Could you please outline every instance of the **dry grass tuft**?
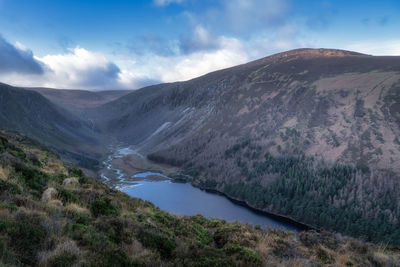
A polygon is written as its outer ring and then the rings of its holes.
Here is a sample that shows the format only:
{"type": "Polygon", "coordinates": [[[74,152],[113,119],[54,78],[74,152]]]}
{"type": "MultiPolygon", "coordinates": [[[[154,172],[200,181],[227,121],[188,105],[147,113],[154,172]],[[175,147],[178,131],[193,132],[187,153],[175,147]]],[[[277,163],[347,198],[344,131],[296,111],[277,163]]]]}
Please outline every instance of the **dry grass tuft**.
{"type": "MultiPolygon", "coordinates": [[[[57,266],[58,263],[66,264],[65,260],[70,262],[67,263],[77,264],[78,260],[82,255],[81,251],[73,240],[67,240],[58,244],[55,249],[51,251],[47,251],[39,253],[39,266],[44,267],[57,266]]],[[[67,265],[62,265],[65,266],[67,265]]]]}
{"type": "Polygon", "coordinates": [[[139,241],[135,240],[130,244],[128,244],[124,245],[124,249],[131,259],[134,260],[140,259],[144,260],[147,258],[154,258],[153,252],[143,247],[141,243],[139,241]]]}
{"type": "Polygon", "coordinates": [[[3,180],[7,180],[9,176],[10,172],[11,171],[7,168],[3,168],[5,167],[0,166],[0,179],[3,180]]]}
{"type": "Polygon", "coordinates": [[[86,215],[90,215],[90,211],[86,208],[80,206],[74,203],[71,203],[73,204],[69,204],[66,208],[66,211],[69,212],[76,212],[81,213],[86,215]]]}

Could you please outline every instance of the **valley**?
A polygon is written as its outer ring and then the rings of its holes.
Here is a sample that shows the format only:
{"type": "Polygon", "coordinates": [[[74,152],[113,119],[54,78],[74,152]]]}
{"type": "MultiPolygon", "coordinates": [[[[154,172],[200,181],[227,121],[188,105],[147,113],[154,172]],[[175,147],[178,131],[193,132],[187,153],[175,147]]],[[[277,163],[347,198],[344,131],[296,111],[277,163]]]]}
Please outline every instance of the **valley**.
{"type": "MultiPolygon", "coordinates": [[[[369,241],[399,245],[400,235],[400,147],[399,143],[400,58],[371,56],[348,51],[325,49],[298,49],[270,56],[242,65],[210,73],[188,81],[154,85],[130,92],[101,93],[77,91],[2,87],[19,94],[31,94],[28,112],[14,111],[12,117],[2,116],[1,125],[43,142],[59,154],[66,161],[83,167],[85,171],[114,186],[115,182],[138,173],[153,170],[203,189],[219,192],[261,211],[286,217],[313,227],[364,238],[369,241]],[[39,113],[38,107],[48,107],[48,114],[61,114],[57,121],[43,115],[39,125],[24,122],[24,117],[39,113]],[[22,122],[18,126],[10,122],[22,122]]],[[[26,105],[22,100],[3,93],[4,108],[11,103],[17,107],[26,105]]]]}

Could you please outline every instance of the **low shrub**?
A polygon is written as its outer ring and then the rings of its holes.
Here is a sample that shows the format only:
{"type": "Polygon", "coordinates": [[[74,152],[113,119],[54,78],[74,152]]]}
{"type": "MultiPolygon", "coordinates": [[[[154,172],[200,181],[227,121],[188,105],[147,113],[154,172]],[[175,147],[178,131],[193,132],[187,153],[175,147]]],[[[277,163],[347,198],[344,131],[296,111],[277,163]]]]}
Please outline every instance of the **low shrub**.
{"type": "Polygon", "coordinates": [[[0,136],[0,152],[4,152],[7,148],[9,143],[7,138],[6,138],[2,136],[0,136]]]}
{"type": "Polygon", "coordinates": [[[193,235],[194,235],[199,242],[204,246],[210,244],[213,240],[213,238],[209,231],[208,231],[198,224],[194,224],[192,227],[194,231],[193,235]]]}
{"type": "Polygon", "coordinates": [[[20,159],[24,161],[25,161],[27,156],[26,156],[25,152],[21,149],[17,147],[13,146],[12,149],[10,149],[9,153],[15,157],[20,159]]]}
{"type": "Polygon", "coordinates": [[[0,209],[3,208],[4,208],[8,209],[12,211],[16,211],[17,209],[17,205],[16,207],[15,203],[0,203],[0,209]]]}
{"type": "Polygon", "coordinates": [[[100,266],[108,266],[112,267],[117,266],[133,266],[132,262],[126,253],[126,252],[120,249],[116,248],[117,249],[112,249],[102,254],[101,263],[100,261],[100,266]]]}
{"type": "Polygon", "coordinates": [[[7,192],[9,194],[13,195],[17,194],[21,194],[21,191],[18,186],[14,184],[7,181],[1,180],[0,178],[0,194],[4,193],[2,192],[7,192]]]}
{"type": "Polygon", "coordinates": [[[254,265],[252,264],[261,265],[262,261],[262,259],[260,255],[257,252],[250,248],[243,247],[241,251],[239,252],[238,259],[241,260],[242,260],[249,264],[254,265]]]}
{"type": "Polygon", "coordinates": [[[49,259],[47,263],[49,267],[67,267],[71,266],[76,263],[76,262],[78,259],[77,255],[68,252],[64,252],[64,253],[57,255],[56,255],[49,259]]]}
{"type": "Polygon", "coordinates": [[[0,266],[3,266],[3,264],[6,266],[17,266],[21,264],[17,261],[17,258],[15,254],[11,251],[5,243],[4,244],[1,238],[0,239],[0,266]]]}
{"type": "Polygon", "coordinates": [[[8,238],[7,242],[10,247],[13,248],[18,257],[23,264],[31,265],[35,265],[37,260],[36,256],[38,251],[42,246],[45,240],[46,236],[46,232],[44,228],[40,225],[23,222],[10,221],[4,220],[0,220],[0,234],[6,234],[8,238]]]}
{"type": "Polygon", "coordinates": [[[250,265],[261,265],[262,261],[261,257],[257,252],[252,249],[238,245],[234,244],[236,245],[230,245],[228,246],[224,249],[227,255],[236,255],[237,259],[245,262],[250,265]]]}
{"type": "Polygon", "coordinates": [[[79,195],[76,194],[68,190],[62,189],[58,189],[58,193],[57,197],[65,204],[72,203],[80,203],[80,200],[79,195]]]}
{"type": "Polygon", "coordinates": [[[72,219],[78,224],[87,225],[90,223],[90,219],[86,214],[76,211],[74,211],[70,210],[66,212],[66,215],[72,219]]]}
{"type": "Polygon", "coordinates": [[[324,248],[320,246],[319,246],[317,250],[317,257],[322,263],[326,264],[330,264],[334,262],[334,257],[324,248]]]}
{"type": "Polygon", "coordinates": [[[32,154],[33,155],[29,155],[28,160],[31,164],[37,167],[42,167],[42,163],[38,158],[36,155],[32,154]]]}
{"type": "Polygon", "coordinates": [[[159,210],[157,211],[156,211],[153,217],[155,220],[156,221],[165,225],[173,225],[175,222],[175,217],[168,213],[160,210],[159,210]]]}
{"type": "Polygon", "coordinates": [[[186,258],[183,262],[184,267],[185,266],[218,266],[222,267],[229,266],[238,266],[233,263],[231,259],[228,258],[224,252],[216,249],[210,248],[204,248],[206,249],[197,250],[192,253],[196,253],[189,258],[186,258]]]}
{"type": "Polygon", "coordinates": [[[219,249],[225,246],[229,239],[232,234],[232,229],[228,227],[224,227],[224,228],[217,229],[213,237],[214,241],[219,249]]]}
{"type": "Polygon", "coordinates": [[[77,241],[78,245],[83,246],[87,246],[91,250],[97,253],[101,253],[105,251],[109,247],[113,245],[107,237],[107,236],[102,233],[97,231],[93,226],[87,226],[82,224],[76,223],[78,224],[70,224],[66,226],[66,231],[68,234],[68,236],[77,241]]]}
{"type": "Polygon", "coordinates": [[[41,192],[44,188],[46,186],[48,179],[49,181],[49,176],[35,168],[26,167],[22,165],[18,165],[15,169],[20,174],[18,178],[22,183],[22,184],[30,189],[34,190],[41,193],[41,192]]]}
{"type": "Polygon", "coordinates": [[[54,175],[53,175],[49,178],[53,181],[58,182],[56,183],[60,184],[67,178],[69,177],[65,174],[63,173],[59,173],[54,175]]]}
{"type": "Polygon", "coordinates": [[[72,168],[69,170],[69,174],[72,176],[78,177],[81,178],[79,177],[84,177],[84,174],[82,170],[78,168],[72,168]]]}
{"type": "Polygon", "coordinates": [[[92,214],[96,217],[103,215],[106,216],[118,216],[119,214],[119,207],[111,202],[111,200],[107,198],[101,197],[99,197],[91,202],[90,207],[92,214]]]}
{"type": "Polygon", "coordinates": [[[162,234],[154,233],[151,232],[146,230],[141,230],[138,235],[138,238],[142,244],[146,247],[152,248],[157,250],[160,254],[162,257],[167,258],[171,257],[173,251],[177,246],[176,242],[172,239],[164,236],[162,234]]]}

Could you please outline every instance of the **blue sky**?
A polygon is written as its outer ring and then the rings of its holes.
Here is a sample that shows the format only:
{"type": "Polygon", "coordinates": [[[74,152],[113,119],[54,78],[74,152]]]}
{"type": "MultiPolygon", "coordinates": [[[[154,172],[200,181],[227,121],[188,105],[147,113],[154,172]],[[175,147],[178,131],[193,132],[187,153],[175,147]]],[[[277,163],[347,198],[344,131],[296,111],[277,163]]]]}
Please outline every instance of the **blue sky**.
{"type": "Polygon", "coordinates": [[[190,79],[211,71],[232,66],[279,52],[302,47],[317,47],[346,49],[376,55],[400,55],[400,0],[366,1],[321,0],[135,0],[0,0],[0,81],[20,86],[42,86],[62,88],[79,88],[96,90],[109,89],[137,88],[156,83],[190,79]]]}

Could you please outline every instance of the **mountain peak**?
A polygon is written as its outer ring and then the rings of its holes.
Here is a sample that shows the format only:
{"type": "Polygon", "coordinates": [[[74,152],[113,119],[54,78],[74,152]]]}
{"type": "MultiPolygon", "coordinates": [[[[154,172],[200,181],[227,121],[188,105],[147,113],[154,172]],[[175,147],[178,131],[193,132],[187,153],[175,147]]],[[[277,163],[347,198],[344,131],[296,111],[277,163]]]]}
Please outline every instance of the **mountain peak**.
{"type": "Polygon", "coordinates": [[[299,57],[307,58],[312,57],[337,57],[358,56],[370,56],[368,55],[356,52],[343,50],[335,49],[328,49],[320,48],[316,49],[310,48],[302,48],[300,49],[296,49],[272,55],[272,57],[278,57],[282,58],[287,57],[294,57],[292,56],[299,57]]]}
{"type": "Polygon", "coordinates": [[[248,65],[258,64],[275,63],[284,62],[299,59],[326,58],[337,58],[356,57],[360,58],[361,57],[371,57],[371,55],[364,54],[356,52],[336,49],[314,48],[299,48],[301,49],[296,49],[283,52],[271,55],[252,62],[248,63],[248,65]]]}

